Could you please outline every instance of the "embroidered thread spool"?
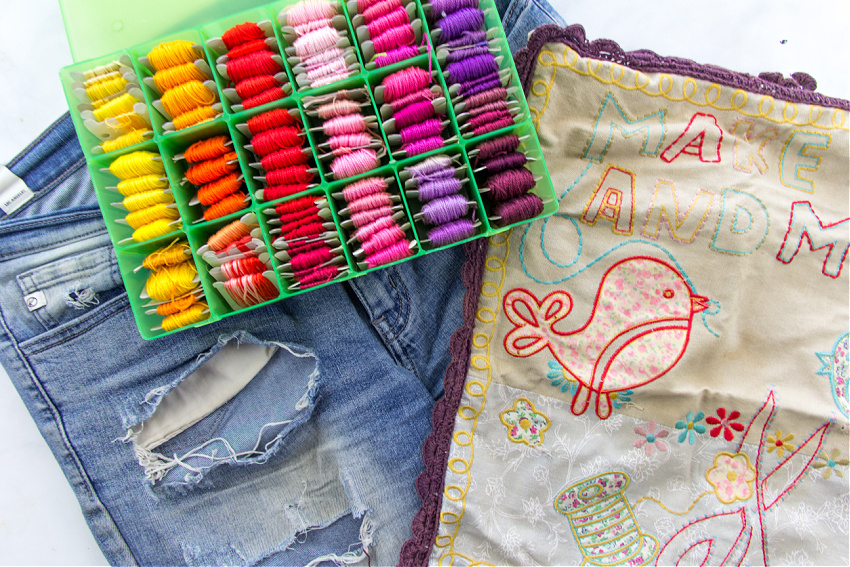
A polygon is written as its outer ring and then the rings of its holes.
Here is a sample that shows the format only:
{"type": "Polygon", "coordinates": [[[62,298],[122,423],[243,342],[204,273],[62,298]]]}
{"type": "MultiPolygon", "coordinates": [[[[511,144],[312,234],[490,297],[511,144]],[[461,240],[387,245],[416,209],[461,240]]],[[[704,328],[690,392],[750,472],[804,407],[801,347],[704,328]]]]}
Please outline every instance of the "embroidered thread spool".
{"type": "Polygon", "coordinates": [[[621,472],[606,472],[574,484],[564,489],[555,497],[554,506],[557,511],[567,516],[585,562],[597,566],[620,565],[625,563],[646,564],[654,556],[659,544],[655,537],[642,532],[630,504],[626,499],[624,493],[630,482],[629,476],[621,472]]]}

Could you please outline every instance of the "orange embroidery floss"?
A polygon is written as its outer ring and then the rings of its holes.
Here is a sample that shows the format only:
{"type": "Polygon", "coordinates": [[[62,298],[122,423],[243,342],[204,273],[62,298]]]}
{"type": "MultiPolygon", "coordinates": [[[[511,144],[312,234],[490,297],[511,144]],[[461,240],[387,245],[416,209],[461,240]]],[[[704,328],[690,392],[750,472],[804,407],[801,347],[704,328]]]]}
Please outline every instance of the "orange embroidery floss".
{"type": "Polygon", "coordinates": [[[192,42],[185,40],[176,40],[174,41],[162,43],[151,50],[148,55],[148,59],[152,67],[157,71],[172,67],[186,63],[191,63],[198,59],[202,58],[201,52],[195,48],[192,42]]]}
{"type": "Polygon", "coordinates": [[[236,152],[228,152],[228,153],[216,158],[204,161],[191,166],[186,172],[186,179],[191,183],[197,186],[203,185],[230,173],[238,168],[238,157],[236,152]]]}
{"type": "Polygon", "coordinates": [[[217,219],[239,211],[246,207],[245,201],[248,195],[240,191],[226,197],[208,208],[204,213],[204,219],[208,221],[217,219]]]}

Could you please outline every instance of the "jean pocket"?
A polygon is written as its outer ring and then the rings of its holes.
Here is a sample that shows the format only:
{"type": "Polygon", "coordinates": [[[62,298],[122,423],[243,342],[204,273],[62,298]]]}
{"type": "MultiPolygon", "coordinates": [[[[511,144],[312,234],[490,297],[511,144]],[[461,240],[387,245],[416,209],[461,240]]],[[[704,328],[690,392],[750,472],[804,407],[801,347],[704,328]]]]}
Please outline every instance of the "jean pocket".
{"type": "Polygon", "coordinates": [[[17,275],[16,279],[29,313],[48,331],[88,313],[115,296],[123,292],[121,277],[113,247],[109,245],[104,245],[51,261],[17,275]]]}

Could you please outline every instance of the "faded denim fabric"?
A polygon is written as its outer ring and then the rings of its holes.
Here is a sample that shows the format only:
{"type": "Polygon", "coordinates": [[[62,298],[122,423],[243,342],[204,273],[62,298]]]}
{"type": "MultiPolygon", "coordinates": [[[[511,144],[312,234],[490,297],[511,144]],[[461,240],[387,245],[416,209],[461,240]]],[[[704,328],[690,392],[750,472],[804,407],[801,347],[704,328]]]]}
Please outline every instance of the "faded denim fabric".
{"type": "MultiPolygon", "coordinates": [[[[450,360],[449,339],[461,323],[463,247],[455,247],[201,327],[149,342],[140,338],[71,120],[66,114],[8,166],[36,195],[11,215],[0,217],[0,359],[75,491],[91,530],[109,562],[123,565],[298,564],[348,558],[385,566],[397,561],[400,546],[410,535],[410,523],[420,504],[413,482],[422,469],[421,444],[430,430],[433,403],[442,393],[442,377],[450,360]]],[[[501,8],[512,50],[523,47],[528,31],[544,23],[564,23],[545,2],[517,0],[501,8]]]]}

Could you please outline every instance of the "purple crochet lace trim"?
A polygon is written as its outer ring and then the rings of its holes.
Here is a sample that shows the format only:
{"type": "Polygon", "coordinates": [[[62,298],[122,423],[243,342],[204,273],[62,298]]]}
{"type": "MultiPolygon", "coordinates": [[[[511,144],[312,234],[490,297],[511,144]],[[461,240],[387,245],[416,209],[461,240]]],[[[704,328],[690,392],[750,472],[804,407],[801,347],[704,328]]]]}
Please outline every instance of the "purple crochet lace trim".
{"type": "Polygon", "coordinates": [[[715,66],[699,64],[685,58],[663,57],[649,50],[638,50],[625,53],[615,41],[601,39],[590,42],[586,38],[584,28],[580,25],[572,25],[565,28],[552,24],[538,27],[530,37],[527,46],[516,54],[515,62],[524,90],[528,92],[535,64],[541,50],[546,43],[564,43],[585,57],[615,62],[627,67],[644,72],[670,73],[709,81],[755,93],[767,95],[780,100],[830,107],[850,111],[850,101],[826,96],[813,92],[817,85],[814,78],[804,72],[793,73],[789,79],[779,73],[765,72],[756,77],[715,66]]]}
{"type": "MultiPolygon", "coordinates": [[[[444,376],[445,395],[436,402],[433,412],[433,431],[425,440],[422,451],[425,469],[416,480],[416,489],[423,503],[411,524],[413,535],[402,547],[398,564],[405,567],[426,565],[437,533],[448,457],[456,414],[460,403],[471,351],[471,341],[488,243],[485,238],[465,244],[467,259],[461,272],[466,291],[463,305],[463,324],[452,337],[450,344],[452,360],[444,376]]],[[[617,43],[609,40],[587,41],[582,25],[574,25],[564,28],[551,24],[539,27],[530,36],[527,47],[516,53],[515,61],[520,80],[527,94],[539,53],[545,44],[556,42],[568,45],[583,56],[615,62],[645,72],[673,73],[711,81],[784,100],[850,110],[850,102],[821,95],[812,91],[817,87],[814,78],[804,73],[794,73],[790,79],[778,73],[764,73],[756,77],[694,62],[686,59],[659,56],[648,50],[624,52],[617,43]]]]}

